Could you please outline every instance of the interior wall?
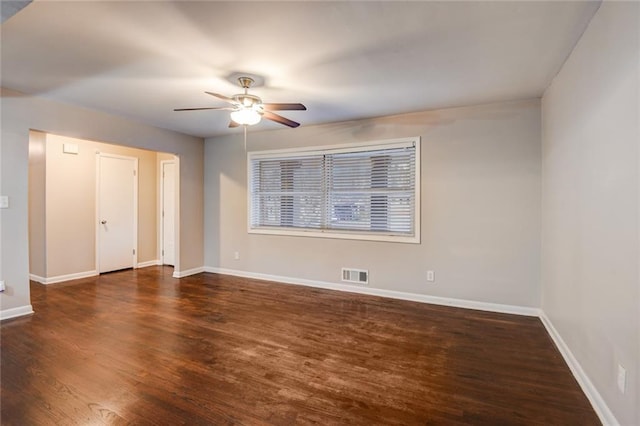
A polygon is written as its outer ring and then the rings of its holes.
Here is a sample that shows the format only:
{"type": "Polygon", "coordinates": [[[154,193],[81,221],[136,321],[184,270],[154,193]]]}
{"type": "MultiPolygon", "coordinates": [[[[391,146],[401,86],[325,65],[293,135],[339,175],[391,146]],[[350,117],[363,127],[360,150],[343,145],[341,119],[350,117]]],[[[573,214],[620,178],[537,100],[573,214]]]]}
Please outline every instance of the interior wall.
{"type": "Polygon", "coordinates": [[[542,308],[621,425],[640,424],[639,370],[640,366],[639,336],[640,310],[638,263],[640,258],[639,243],[639,110],[640,46],[640,3],[605,1],[592,20],[581,39],[543,97],[542,264],[542,308]],[[627,386],[624,394],[617,389],[618,364],[623,365],[627,373],[627,386]]]}
{"type": "Polygon", "coordinates": [[[29,126],[22,131],[13,127],[9,122],[10,116],[3,92],[1,106],[2,122],[0,128],[1,151],[0,156],[0,194],[9,197],[9,208],[0,209],[0,248],[0,279],[5,281],[6,290],[0,294],[0,317],[6,318],[5,312],[16,312],[27,313],[31,312],[28,276],[29,267],[28,244],[28,151],[29,126]],[[13,143],[21,138],[25,143],[13,143]]]}
{"type": "Polygon", "coordinates": [[[248,151],[307,146],[317,146],[417,136],[421,136],[421,244],[414,244],[252,234],[247,233],[247,160],[241,133],[205,140],[205,264],[210,267],[340,284],[342,266],[370,270],[370,287],[388,290],[485,302],[531,307],[539,306],[540,210],[540,103],[535,100],[450,109],[323,125],[248,133],[248,151]],[[431,284],[426,281],[426,270],[435,270],[436,281],[431,284]],[[239,252],[240,260],[234,260],[234,252],[239,252]]]}
{"type": "Polygon", "coordinates": [[[149,150],[173,153],[180,157],[180,220],[181,235],[179,251],[180,271],[194,270],[203,266],[203,153],[203,139],[150,126],[112,115],[31,96],[3,88],[0,97],[1,125],[0,186],[1,193],[10,197],[11,203],[10,208],[2,210],[0,218],[2,251],[0,259],[2,276],[8,287],[7,291],[0,295],[0,305],[3,311],[29,306],[28,189],[28,157],[29,133],[31,129],[80,139],[95,140],[149,150]]]}
{"type": "Polygon", "coordinates": [[[137,244],[138,263],[148,262],[157,260],[157,185],[156,152],[48,134],[46,138],[46,245],[47,273],[41,277],[48,278],[80,273],[96,272],[96,195],[97,152],[138,158],[138,227],[137,244]],[[63,144],[74,144],[78,146],[78,154],[63,153],[63,144]]]}
{"type": "Polygon", "coordinates": [[[46,153],[45,149],[46,139],[46,133],[35,131],[31,131],[29,136],[30,140],[29,148],[28,195],[29,227],[29,270],[31,274],[42,277],[46,277],[46,234],[45,217],[46,188],[45,184],[46,180],[46,153]]]}

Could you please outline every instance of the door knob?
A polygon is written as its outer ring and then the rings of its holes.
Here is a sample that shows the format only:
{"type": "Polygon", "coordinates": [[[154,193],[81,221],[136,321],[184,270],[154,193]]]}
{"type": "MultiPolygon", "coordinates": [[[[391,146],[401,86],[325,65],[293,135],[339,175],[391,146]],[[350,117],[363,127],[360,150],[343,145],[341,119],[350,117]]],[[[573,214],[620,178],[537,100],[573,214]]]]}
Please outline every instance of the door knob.
{"type": "Polygon", "coordinates": [[[106,220],[102,220],[101,223],[102,224],[104,225],[108,222],[106,220]]]}

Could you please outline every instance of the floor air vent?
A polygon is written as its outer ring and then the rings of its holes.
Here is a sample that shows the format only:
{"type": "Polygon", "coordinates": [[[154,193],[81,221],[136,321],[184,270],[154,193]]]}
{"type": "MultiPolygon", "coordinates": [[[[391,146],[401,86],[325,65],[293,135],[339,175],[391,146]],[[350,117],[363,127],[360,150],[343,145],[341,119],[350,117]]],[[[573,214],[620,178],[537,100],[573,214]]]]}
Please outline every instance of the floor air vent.
{"type": "Polygon", "coordinates": [[[348,268],[342,268],[342,281],[346,282],[362,284],[368,284],[368,270],[363,270],[348,268]]]}

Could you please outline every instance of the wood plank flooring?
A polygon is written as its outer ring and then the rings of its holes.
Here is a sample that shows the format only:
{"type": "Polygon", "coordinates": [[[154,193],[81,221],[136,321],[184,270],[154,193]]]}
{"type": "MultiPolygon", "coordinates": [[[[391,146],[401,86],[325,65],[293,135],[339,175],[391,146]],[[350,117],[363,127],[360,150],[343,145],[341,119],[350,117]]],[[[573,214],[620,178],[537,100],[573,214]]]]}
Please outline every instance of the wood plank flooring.
{"type": "Polygon", "coordinates": [[[525,317],[438,306],[211,274],[201,274],[177,280],[171,277],[172,268],[152,267],[48,286],[32,283],[33,316],[3,322],[1,328],[1,425],[98,425],[102,424],[167,425],[288,425],[292,424],[353,425],[473,424],[480,425],[584,425],[601,424],[538,318],[525,317]]]}

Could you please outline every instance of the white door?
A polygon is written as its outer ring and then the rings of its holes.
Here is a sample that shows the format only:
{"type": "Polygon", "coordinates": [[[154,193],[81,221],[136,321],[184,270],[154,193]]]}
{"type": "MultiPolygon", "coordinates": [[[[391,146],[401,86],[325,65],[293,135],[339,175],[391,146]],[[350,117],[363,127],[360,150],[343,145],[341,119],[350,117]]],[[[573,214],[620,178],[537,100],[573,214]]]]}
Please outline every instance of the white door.
{"type": "Polygon", "coordinates": [[[175,162],[169,161],[166,162],[162,161],[162,210],[161,214],[162,224],[162,264],[175,266],[175,162]]]}
{"type": "Polygon", "coordinates": [[[100,273],[129,268],[135,266],[137,241],[137,158],[113,156],[100,154],[98,168],[98,230],[97,234],[98,242],[98,272],[100,273]]]}

